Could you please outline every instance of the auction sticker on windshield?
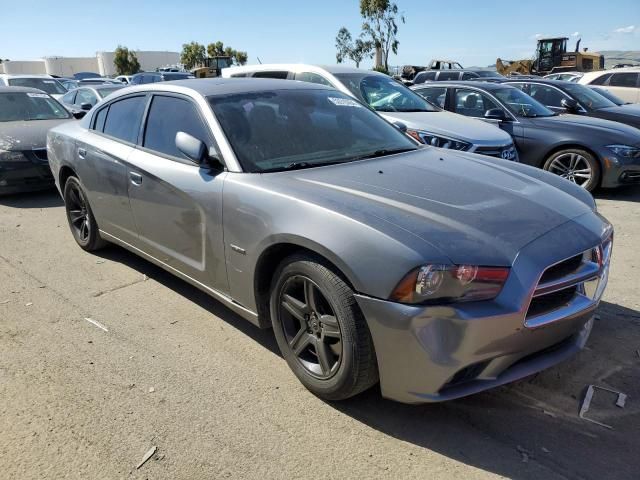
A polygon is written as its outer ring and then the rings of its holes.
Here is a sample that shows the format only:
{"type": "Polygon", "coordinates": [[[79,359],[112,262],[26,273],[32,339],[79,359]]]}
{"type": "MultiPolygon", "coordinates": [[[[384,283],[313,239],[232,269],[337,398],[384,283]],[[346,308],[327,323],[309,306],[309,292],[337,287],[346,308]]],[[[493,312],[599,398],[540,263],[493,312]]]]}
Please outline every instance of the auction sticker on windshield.
{"type": "Polygon", "coordinates": [[[327,97],[330,102],[337,106],[346,106],[357,107],[361,107],[363,106],[356,101],[351,99],[343,98],[331,97],[327,97]]]}

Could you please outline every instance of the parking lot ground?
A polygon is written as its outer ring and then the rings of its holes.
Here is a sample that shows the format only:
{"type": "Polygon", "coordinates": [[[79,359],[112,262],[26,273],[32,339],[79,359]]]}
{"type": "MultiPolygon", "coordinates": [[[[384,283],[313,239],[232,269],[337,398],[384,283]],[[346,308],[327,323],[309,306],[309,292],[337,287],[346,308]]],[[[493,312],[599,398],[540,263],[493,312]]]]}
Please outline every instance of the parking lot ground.
{"type": "Polygon", "coordinates": [[[453,402],[409,407],[382,399],[377,388],[348,401],[332,404],[317,399],[301,386],[280,357],[271,331],[260,331],[193,287],[120,248],[110,247],[93,256],[77,248],[69,232],[62,203],[55,191],[0,198],[0,477],[10,479],[51,478],[130,478],[171,479],[228,478],[407,478],[636,479],[640,476],[640,261],[640,190],[632,188],[598,194],[598,208],[616,227],[611,278],[587,349],[570,361],[521,382],[453,402]],[[624,409],[614,406],[615,398],[595,397],[589,414],[614,428],[608,429],[578,418],[578,410],[588,384],[612,387],[629,395],[624,409]],[[137,470],[136,466],[153,445],[158,451],[137,470]]]}

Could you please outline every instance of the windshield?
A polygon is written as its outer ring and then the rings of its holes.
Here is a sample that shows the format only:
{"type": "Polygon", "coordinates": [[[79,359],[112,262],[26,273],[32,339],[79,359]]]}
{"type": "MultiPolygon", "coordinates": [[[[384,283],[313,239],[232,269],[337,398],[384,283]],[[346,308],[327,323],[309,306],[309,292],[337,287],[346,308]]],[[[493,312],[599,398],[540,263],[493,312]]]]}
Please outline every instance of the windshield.
{"type": "Polygon", "coordinates": [[[124,88],[120,86],[115,86],[113,87],[96,89],[97,93],[99,94],[100,98],[104,98],[114,92],[122,88],[124,88]]]}
{"type": "Polygon", "coordinates": [[[589,88],[579,84],[570,83],[563,85],[563,89],[567,91],[571,95],[584,107],[589,110],[596,110],[616,106],[616,104],[589,88]]]}
{"type": "Polygon", "coordinates": [[[492,90],[492,92],[497,98],[503,102],[512,113],[518,116],[531,118],[534,117],[546,117],[555,115],[553,112],[528,95],[518,89],[513,87],[492,90]]]}
{"type": "Polygon", "coordinates": [[[39,78],[31,77],[29,78],[13,78],[8,80],[9,86],[16,86],[34,88],[44,91],[49,94],[63,94],[68,91],[56,80],[52,78],[39,78]]]}
{"type": "Polygon", "coordinates": [[[612,102],[616,105],[620,106],[625,104],[625,101],[621,99],[609,91],[603,88],[601,88],[591,87],[591,89],[606,98],[612,102]]]}
{"type": "Polygon", "coordinates": [[[417,149],[416,144],[396,128],[352,98],[333,90],[292,89],[288,90],[249,92],[208,97],[209,102],[243,169],[248,172],[263,172],[312,167],[334,163],[341,163],[369,157],[417,149]]]}
{"type": "Polygon", "coordinates": [[[69,118],[69,114],[66,109],[55,100],[44,93],[17,92],[15,93],[0,93],[0,122],[60,119],[69,118]]]}
{"type": "Polygon", "coordinates": [[[434,112],[439,110],[421,97],[406,87],[395,80],[385,75],[377,75],[354,73],[352,74],[335,74],[334,76],[345,86],[359,99],[370,106],[375,110],[381,112],[434,112]]]}

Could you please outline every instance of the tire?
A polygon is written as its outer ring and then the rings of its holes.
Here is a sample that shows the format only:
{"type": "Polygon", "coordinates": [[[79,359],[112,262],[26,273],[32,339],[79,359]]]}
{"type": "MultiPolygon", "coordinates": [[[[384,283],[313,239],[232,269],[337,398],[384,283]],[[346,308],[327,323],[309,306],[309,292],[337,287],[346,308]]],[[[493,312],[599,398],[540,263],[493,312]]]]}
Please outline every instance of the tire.
{"type": "Polygon", "coordinates": [[[275,335],[281,353],[296,376],[307,389],[320,398],[330,401],[347,399],[373,386],[378,380],[377,364],[372,338],[365,320],[357,304],[351,288],[321,260],[310,256],[295,255],[280,263],[273,280],[270,301],[270,312],[275,335]]]}
{"type": "Polygon", "coordinates": [[[600,185],[600,173],[601,171],[599,161],[590,153],[581,149],[566,149],[554,153],[544,162],[543,169],[560,176],[580,186],[590,192],[592,192],[600,185]],[[589,176],[588,180],[585,175],[589,176]]]}
{"type": "Polygon", "coordinates": [[[70,176],[65,183],[63,195],[68,222],[73,236],[77,244],[85,251],[94,251],[104,247],[107,243],[100,236],[98,226],[95,220],[85,193],[78,179],[74,176],[70,176]]]}

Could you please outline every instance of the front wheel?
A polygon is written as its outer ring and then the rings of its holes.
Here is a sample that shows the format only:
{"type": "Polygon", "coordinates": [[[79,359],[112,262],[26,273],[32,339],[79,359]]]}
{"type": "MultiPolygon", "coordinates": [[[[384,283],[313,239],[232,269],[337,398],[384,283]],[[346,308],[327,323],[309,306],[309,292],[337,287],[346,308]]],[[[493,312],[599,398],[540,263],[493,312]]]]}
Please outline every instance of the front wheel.
{"type": "Polygon", "coordinates": [[[342,279],[318,259],[305,256],[293,256],[283,262],[274,277],[270,302],[271,316],[275,334],[281,353],[296,376],[312,393],[326,400],[343,400],[366,390],[377,382],[378,374],[373,342],[365,320],[357,304],[351,289],[342,279]]]}
{"type": "Polygon", "coordinates": [[[567,149],[556,152],[547,159],[543,167],[543,169],[560,176],[580,186],[590,192],[593,192],[599,184],[600,178],[600,165],[596,158],[590,153],[584,150],[578,149],[567,149]]]}

